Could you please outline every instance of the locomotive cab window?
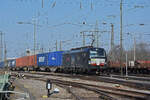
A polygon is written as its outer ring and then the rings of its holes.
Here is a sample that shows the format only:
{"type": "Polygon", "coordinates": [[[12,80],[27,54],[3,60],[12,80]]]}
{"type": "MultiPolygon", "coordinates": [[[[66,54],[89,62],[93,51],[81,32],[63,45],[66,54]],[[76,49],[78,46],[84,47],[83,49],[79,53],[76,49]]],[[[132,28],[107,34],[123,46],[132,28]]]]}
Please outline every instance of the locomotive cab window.
{"type": "Polygon", "coordinates": [[[90,50],[90,58],[94,58],[105,57],[105,53],[104,50],[90,50]]]}

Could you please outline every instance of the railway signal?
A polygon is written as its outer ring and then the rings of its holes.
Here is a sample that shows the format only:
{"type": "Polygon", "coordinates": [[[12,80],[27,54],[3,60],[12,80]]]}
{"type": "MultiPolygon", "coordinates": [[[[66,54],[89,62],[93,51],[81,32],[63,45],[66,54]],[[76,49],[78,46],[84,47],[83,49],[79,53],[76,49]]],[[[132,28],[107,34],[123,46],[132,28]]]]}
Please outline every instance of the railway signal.
{"type": "Polygon", "coordinates": [[[47,79],[46,87],[47,91],[47,95],[49,98],[50,94],[50,90],[52,89],[52,84],[50,80],[51,79],[47,79]]]}

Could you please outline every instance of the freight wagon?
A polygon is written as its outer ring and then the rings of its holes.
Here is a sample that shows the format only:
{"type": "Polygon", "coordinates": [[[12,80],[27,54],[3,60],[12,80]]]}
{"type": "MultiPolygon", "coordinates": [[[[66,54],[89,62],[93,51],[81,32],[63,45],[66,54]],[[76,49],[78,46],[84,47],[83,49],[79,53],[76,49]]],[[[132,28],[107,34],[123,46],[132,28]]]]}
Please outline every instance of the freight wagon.
{"type": "Polygon", "coordinates": [[[0,64],[0,68],[2,68],[6,67],[10,69],[14,68],[16,65],[15,66],[16,60],[14,59],[8,59],[5,61],[1,61],[0,64]]]}
{"type": "MultiPolygon", "coordinates": [[[[129,75],[130,73],[133,74],[140,74],[138,73],[143,74],[148,74],[150,71],[150,61],[128,61],[127,66],[129,75]]],[[[109,68],[108,68],[107,72],[114,73],[120,73],[121,69],[120,71],[121,68],[120,67],[120,62],[118,61],[119,62],[109,61],[108,64],[109,68]]],[[[122,66],[124,74],[126,71],[126,62],[122,62],[122,66]]]]}
{"type": "Polygon", "coordinates": [[[35,70],[37,67],[37,56],[35,55],[31,55],[33,56],[27,56],[21,57],[16,59],[16,70],[35,70]]]}
{"type": "Polygon", "coordinates": [[[57,52],[52,52],[40,54],[37,54],[37,62],[38,70],[50,71],[54,71],[58,68],[61,67],[62,63],[62,57],[63,51],[55,51],[57,52]]]}
{"type": "Polygon", "coordinates": [[[48,53],[43,53],[41,54],[37,54],[37,63],[38,69],[36,69],[40,71],[44,71],[48,70],[48,53]]]}

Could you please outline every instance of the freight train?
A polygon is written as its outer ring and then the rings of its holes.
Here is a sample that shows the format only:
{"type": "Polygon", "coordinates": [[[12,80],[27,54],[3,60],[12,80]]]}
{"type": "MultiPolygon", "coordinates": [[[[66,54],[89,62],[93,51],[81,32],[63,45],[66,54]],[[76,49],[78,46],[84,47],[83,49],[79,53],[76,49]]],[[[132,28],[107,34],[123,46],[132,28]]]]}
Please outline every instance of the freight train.
{"type": "MultiPolygon", "coordinates": [[[[0,62],[0,68],[7,67],[11,69],[11,70],[33,71],[33,70],[40,71],[46,71],[50,72],[50,71],[54,72],[73,73],[88,73],[92,72],[97,73],[120,73],[120,63],[118,62],[107,61],[107,57],[106,52],[103,48],[96,48],[91,46],[87,46],[87,47],[74,48],[70,50],[64,51],[59,51],[43,53],[34,55],[21,57],[14,59],[8,59],[8,60],[4,62],[0,62]]],[[[128,72],[136,74],[137,73],[142,73],[146,74],[150,73],[150,61],[129,61],[128,68],[128,72]]],[[[124,74],[126,70],[126,63],[123,62],[122,64],[123,70],[124,74]]]]}
{"type": "MultiPolygon", "coordinates": [[[[13,65],[11,66],[9,66],[11,70],[30,70],[47,71],[52,71],[70,73],[87,73],[92,72],[97,73],[95,72],[100,72],[101,69],[103,69],[107,68],[107,60],[106,51],[102,48],[96,48],[92,46],[86,46],[88,47],[83,47],[71,49],[72,50],[63,51],[59,51],[43,53],[30,56],[19,57],[19,58],[14,59],[15,63],[10,62],[10,65],[13,65]]],[[[9,61],[8,59],[7,64],[9,61]]],[[[4,65],[7,66],[9,65],[4,65]]],[[[4,63],[3,61],[2,63],[4,63]]],[[[3,64],[2,66],[4,66],[3,64]]]]}

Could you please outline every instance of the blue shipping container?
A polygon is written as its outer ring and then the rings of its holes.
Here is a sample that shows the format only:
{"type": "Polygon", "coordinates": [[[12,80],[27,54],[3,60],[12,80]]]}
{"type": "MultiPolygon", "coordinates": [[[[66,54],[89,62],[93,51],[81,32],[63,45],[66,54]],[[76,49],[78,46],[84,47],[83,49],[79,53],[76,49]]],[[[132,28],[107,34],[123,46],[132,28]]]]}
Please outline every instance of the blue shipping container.
{"type": "Polygon", "coordinates": [[[55,67],[63,65],[62,64],[62,57],[63,51],[55,51],[57,52],[52,52],[48,53],[48,66],[54,66],[55,67]]]}
{"type": "Polygon", "coordinates": [[[48,66],[48,53],[44,53],[40,54],[37,54],[37,66],[39,67],[43,67],[41,66],[45,67],[43,66],[48,66]]]}

